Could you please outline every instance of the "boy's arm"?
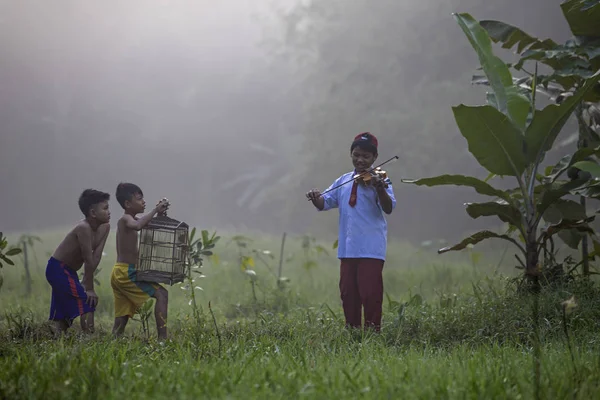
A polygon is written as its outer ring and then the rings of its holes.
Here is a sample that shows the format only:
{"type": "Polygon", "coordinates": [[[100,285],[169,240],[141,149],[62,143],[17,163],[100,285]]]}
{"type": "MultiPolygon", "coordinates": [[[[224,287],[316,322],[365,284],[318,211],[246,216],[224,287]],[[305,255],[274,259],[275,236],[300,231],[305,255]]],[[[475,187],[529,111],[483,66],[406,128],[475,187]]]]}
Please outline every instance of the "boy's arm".
{"type": "Polygon", "coordinates": [[[315,207],[320,211],[326,211],[333,208],[337,208],[339,205],[338,197],[339,198],[339,190],[331,190],[336,186],[338,186],[341,178],[338,178],[324,191],[328,193],[322,194],[319,190],[314,189],[306,195],[312,202],[315,207]]]}
{"type": "Polygon", "coordinates": [[[109,235],[110,231],[110,226],[108,223],[102,225],[99,229],[102,235],[103,235],[101,239],[96,246],[93,251],[94,259],[94,270],[96,269],[100,262],[105,244],[109,235]]]}
{"type": "Polygon", "coordinates": [[[127,229],[133,229],[131,230],[139,231],[148,224],[155,215],[160,212],[165,211],[168,204],[166,201],[162,200],[157,205],[151,212],[145,215],[138,219],[133,218],[130,214],[125,214],[123,218],[127,229]]]}
{"type": "Polygon", "coordinates": [[[385,179],[386,183],[388,183],[388,188],[385,188],[384,181],[382,180],[376,182],[376,189],[381,206],[383,211],[387,214],[391,214],[394,208],[395,208],[396,202],[395,198],[393,194],[393,190],[389,179],[385,179]]]}
{"type": "Polygon", "coordinates": [[[137,231],[139,231],[149,223],[152,218],[156,215],[157,211],[158,210],[154,209],[150,213],[146,214],[140,218],[136,219],[130,215],[126,214],[123,218],[125,225],[127,229],[131,229],[137,231]]]}
{"type": "Polygon", "coordinates": [[[93,282],[93,276],[95,268],[94,263],[94,257],[92,249],[92,231],[88,224],[84,225],[80,225],[76,231],[78,242],[81,249],[82,255],[84,262],[84,278],[82,284],[88,296],[88,303],[93,306],[95,306],[97,302],[97,297],[94,291],[93,282]]]}

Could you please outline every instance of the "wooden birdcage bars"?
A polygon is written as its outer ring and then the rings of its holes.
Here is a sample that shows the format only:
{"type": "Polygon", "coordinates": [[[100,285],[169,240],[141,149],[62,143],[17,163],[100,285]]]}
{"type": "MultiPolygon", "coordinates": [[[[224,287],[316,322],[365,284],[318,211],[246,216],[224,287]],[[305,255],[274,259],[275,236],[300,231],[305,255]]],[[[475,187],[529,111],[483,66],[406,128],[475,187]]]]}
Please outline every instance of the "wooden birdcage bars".
{"type": "Polygon", "coordinates": [[[189,226],[185,223],[169,217],[165,214],[154,217],[139,233],[139,254],[136,268],[137,280],[173,285],[184,281],[186,274],[185,268],[189,252],[188,241],[188,234],[189,226]]]}

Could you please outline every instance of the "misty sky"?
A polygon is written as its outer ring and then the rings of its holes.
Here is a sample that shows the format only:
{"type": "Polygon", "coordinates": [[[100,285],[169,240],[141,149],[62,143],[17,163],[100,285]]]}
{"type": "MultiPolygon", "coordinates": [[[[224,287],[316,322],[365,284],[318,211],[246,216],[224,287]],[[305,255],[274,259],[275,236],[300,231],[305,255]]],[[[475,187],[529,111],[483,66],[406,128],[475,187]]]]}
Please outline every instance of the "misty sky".
{"type": "MultiPolygon", "coordinates": [[[[354,45],[371,41],[386,43],[354,22],[332,22],[334,29],[347,37],[338,55],[334,40],[331,53],[321,55],[326,63],[310,65],[310,59],[283,48],[290,37],[288,11],[309,1],[289,0],[153,1],[42,1],[0,1],[0,171],[1,202],[0,229],[7,232],[72,226],[81,216],[76,201],[83,188],[92,187],[110,192],[113,216],[121,213],[113,194],[119,181],[131,181],[143,187],[149,206],[165,195],[171,199],[173,216],[202,227],[257,228],[278,232],[335,225],[337,217],[332,212],[316,221],[316,215],[302,197],[313,186],[325,187],[349,166],[337,163],[334,169],[311,170],[309,153],[320,151],[306,138],[321,135],[324,142],[346,152],[349,137],[365,129],[359,116],[351,115],[345,120],[332,119],[322,132],[307,132],[319,110],[310,109],[311,96],[319,90],[319,81],[328,82],[337,71],[319,71],[343,54],[352,56],[354,45]],[[267,208],[258,206],[273,196],[276,200],[267,208]],[[291,215],[289,221],[275,216],[282,211],[291,215]]],[[[355,12],[371,19],[371,29],[393,17],[390,28],[399,39],[397,48],[383,47],[371,63],[403,60],[396,70],[405,72],[400,90],[390,85],[392,76],[380,75],[374,90],[390,92],[364,94],[376,97],[395,96],[427,71],[439,71],[437,78],[469,87],[469,81],[456,83],[460,69],[472,74],[477,66],[475,54],[449,14],[478,2],[472,0],[405,2],[398,6],[387,0],[372,3],[351,0],[355,12]],[[427,47],[439,35],[456,37],[461,53],[437,58],[427,47]],[[402,11],[397,18],[387,10],[390,6],[402,11]]],[[[420,229],[419,234],[431,235],[445,207],[455,211],[455,221],[469,221],[460,206],[471,195],[448,191],[452,204],[435,203],[429,191],[396,183],[396,190],[406,212],[391,216],[392,232],[408,232],[407,226],[420,229]],[[429,223],[419,216],[430,213],[429,223]]],[[[540,20],[538,0],[525,4],[510,22],[523,26],[531,24],[534,34],[563,40],[568,32],[557,5],[540,20]]],[[[501,19],[510,17],[512,0],[506,6],[479,5],[477,16],[501,19]]],[[[449,108],[464,99],[449,97],[429,112],[444,115],[444,123],[452,126],[449,108]]],[[[449,164],[473,169],[464,149],[447,156],[449,164]]],[[[413,151],[394,143],[390,131],[375,132],[393,149],[401,148],[400,158],[413,151]]],[[[298,24],[310,39],[325,34],[320,25],[298,24]]],[[[420,126],[422,116],[411,111],[404,119],[405,127],[420,126]]],[[[441,134],[461,139],[455,127],[434,126],[441,134]]],[[[413,103],[431,104],[436,94],[420,93],[413,103]]],[[[424,152],[435,149],[434,135],[422,144],[424,152]]],[[[480,89],[472,89],[472,99],[483,100],[480,89]]],[[[316,158],[332,157],[329,146],[325,153],[316,158]]],[[[339,102],[333,95],[322,104],[339,102]]],[[[390,168],[392,177],[404,173],[390,168]]],[[[358,82],[344,82],[347,89],[358,82]]],[[[377,109],[369,113],[377,120],[377,109]]]]}

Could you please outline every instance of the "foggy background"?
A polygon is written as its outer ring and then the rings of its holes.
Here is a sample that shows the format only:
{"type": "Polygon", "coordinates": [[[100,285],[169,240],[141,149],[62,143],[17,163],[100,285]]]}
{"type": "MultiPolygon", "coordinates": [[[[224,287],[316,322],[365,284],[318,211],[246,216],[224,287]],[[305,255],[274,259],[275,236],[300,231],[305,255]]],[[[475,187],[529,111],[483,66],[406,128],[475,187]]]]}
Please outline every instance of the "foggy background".
{"type": "MultiPolygon", "coordinates": [[[[454,120],[451,107],[460,104],[484,104],[486,89],[469,85],[478,65],[477,56],[450,13],[469,12],[477,19],[495,19],[513,24],[536,36],[562,42],[570,36],[557,1],[537,0],[483,2],[479,0],[357,0],[283,1],[259,0],[181,1],[136,0],[0,1],[0,230],[7,232],[69,227],[81,218],[76,199],[86,187],[110,192],[113,224],[122,212],[113,194],[120,181],[136,182],[143,189],[149,209],[164,195],[171,200],[171,216],[203,229],[259,230],[272,233],[291,232],[336,233],[337,211],[319,215],[303,195],[314,186],[323,190],[339,175],[352,169],[348,148],[354,135],[368,130],[380,139],[379,163],[397,154],[401,159],[385,167],[393,181],[398,207],[388,219],[390,235],[412,241],[436,238],[454,239],[469,229],[498,224],[495,219],[473,220],[464,212],[463,202],[480,200],[471,189],[446,187],[428,188],[400,183],[400,179],[425,177],[445,173],[464,173],[482,177],[487,175],[470,154],[454,120]]],[[[549,160],[559,158],[567,148],[551,154],[549,160]]],[[[497,50],[506,61],[511,53],[497,50]]]]}

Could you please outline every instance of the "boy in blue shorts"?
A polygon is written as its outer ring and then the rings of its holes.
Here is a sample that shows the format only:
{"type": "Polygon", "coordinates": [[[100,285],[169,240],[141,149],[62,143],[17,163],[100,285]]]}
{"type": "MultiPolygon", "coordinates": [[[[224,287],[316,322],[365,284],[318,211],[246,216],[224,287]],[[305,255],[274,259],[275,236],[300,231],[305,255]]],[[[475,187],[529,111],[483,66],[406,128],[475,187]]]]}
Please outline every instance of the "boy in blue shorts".
{"type": "MultiPolygon", "coordinates": [[[[382,272],[386,256],[387,244],[387,224],[385,216],[391,214],[397,204],[390,180],[375,179],[373,186],[363,186],[356,180],[351,184],[343,185],[322,195],[316,188],[305,194],[319,211],[324,211],[339,208],[338,257],[341,261],[339,287],[347,327],[361,328],[363,307],[364,311],[365,328],[372,328],[379,333],[382,318],[383,284],[382,272]]],[[[350,153],[354,170],[344,174],[334,181],[328,190],[350,180],[356,175],[368,170],[376,161],[378,154],[378,142],[375,136],[367,132],[356,136],[351,144],[350,153]]]]}
{"type": "Polygon", "coordinates": [[[110,229],[109,194],[92,189],[85,189],[79,199],[79,207],[85,218],[78,223],[67,235],[57,248],[47,263],[46,278],[52,288],[52,294],[49,320],[53,321],[58,334],[63,333],[72,325],[74,319],[81,316],[81,329],[87,333],[92,333],[94,329],[94,313],[98,298],[94,290],[94,273],[101,259],[103,251],[110,229]],[[84,265],[84,275],[81,283],[77,272],[84,265]]]}

